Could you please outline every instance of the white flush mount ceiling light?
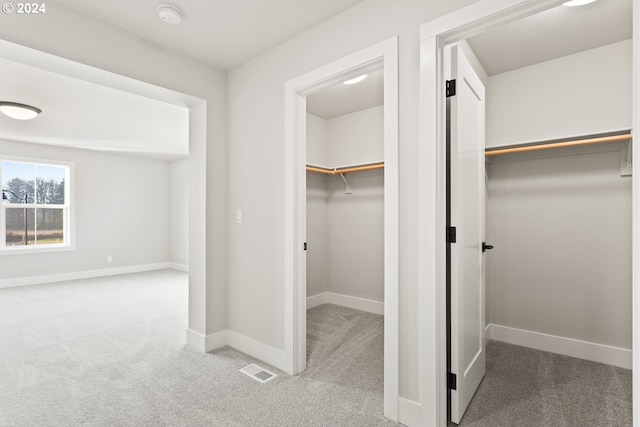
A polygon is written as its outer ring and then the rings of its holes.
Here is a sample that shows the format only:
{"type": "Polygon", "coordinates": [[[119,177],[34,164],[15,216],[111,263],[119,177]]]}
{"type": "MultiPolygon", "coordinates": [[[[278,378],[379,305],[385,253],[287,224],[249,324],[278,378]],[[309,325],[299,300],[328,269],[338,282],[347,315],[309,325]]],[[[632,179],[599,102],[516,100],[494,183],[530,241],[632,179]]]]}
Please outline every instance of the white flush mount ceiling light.
{"type": "Polygon", "coordinates": [[[19,120],[29,120],[34,118],[43,111],[41,109],[28,105],[19,103],[4,101],[0,101],[0,112],[4,113],[8,117],[19,120]]]}
{"type": "Polygon", "coordinates": [[[584,5],[595,2],[597,0],[572,0],[564,3],[562,4],[565,6],[579,6],[584,5]]]}
{"type": "Polygon", "coordinates": [[[367,74],[364,74],[357,77],[344,81],[343,83],[347,85],[352,85],[360,82],[364,80],[367,76],[367,74]]]}
{"type": "Polygon", "coordinates": [[[183,15],[181,10],[176,6],[168,4],[160,4],[157,8],[158,14],[160,19],[164,22],[170,24],[179,24],[182,20],[183,15]]]}

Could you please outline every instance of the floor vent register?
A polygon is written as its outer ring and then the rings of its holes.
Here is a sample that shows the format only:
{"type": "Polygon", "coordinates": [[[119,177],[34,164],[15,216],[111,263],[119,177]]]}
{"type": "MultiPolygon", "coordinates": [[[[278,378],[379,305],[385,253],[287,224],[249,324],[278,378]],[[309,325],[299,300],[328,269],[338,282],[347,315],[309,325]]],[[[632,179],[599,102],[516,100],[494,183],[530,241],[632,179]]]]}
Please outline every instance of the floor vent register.
{"type": "Polygon", "coordinates": [[[251,364],[239,370],[241,372],[250,377],[261,383],[264,383],[269,381],[276,377],[277,375],[255,364],[251,364]]]}

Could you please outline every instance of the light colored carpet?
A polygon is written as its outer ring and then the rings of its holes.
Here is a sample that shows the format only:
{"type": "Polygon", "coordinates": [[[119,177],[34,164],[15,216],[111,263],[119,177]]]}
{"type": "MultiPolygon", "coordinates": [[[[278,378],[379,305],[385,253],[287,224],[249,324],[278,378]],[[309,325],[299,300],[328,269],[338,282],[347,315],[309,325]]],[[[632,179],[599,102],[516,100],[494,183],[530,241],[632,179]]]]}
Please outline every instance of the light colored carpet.
{"type": "Polygon", "coordinates": [[[567,426],[584,427],[623,427],[632,425],[632,379],[630,370],[494,341],[490,341],[487,346],[487,373],[461,422],[459,427],[563,427],[567,426]]]}
{"type": "Polygon", "coordinates": [[[201,354],[184,345],[187,314],[187,275],[170,270],[0,290],[0,426],[378,426],[395,425],[382,417],[381,361],[373,353],[382,353],[382,319],[365,313],[327,306],[319,307],[309,313],[309,370],[294,378],[228,347],[210,354],[201,354]],[[274,380],[261,384],[237,371],[250,363],[256,363],[278,374],[274,380]]]}

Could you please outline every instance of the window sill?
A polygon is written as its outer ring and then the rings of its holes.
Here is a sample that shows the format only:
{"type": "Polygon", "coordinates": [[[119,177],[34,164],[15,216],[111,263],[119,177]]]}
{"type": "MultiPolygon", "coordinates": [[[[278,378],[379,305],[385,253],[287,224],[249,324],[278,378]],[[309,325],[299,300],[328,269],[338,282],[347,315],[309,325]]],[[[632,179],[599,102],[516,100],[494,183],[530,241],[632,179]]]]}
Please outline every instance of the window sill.
{"type": "Polygon", "coordinates": [[[14,247],[14,246],[2,248],[0,250],[0,256],[7,255],[23,255],[34,254],[47,253],[60,252],[73,251],[76,249],[70,245],[48,245],[46,246],[26,246],[14,247]]]}

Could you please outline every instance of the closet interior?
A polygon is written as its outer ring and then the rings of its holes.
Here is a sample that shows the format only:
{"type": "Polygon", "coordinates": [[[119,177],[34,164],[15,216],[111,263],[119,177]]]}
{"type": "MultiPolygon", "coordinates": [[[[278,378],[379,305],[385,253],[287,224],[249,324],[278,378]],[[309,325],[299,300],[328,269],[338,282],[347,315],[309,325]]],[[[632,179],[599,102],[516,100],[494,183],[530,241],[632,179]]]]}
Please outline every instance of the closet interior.
{"type": "MultiPolygon", "coordinates": [[[[369,351],[368,360],[374,359],[372,387],[378,388],[382,393],[384,285],[384,133],[383,75],[382,70],[371,72],[361,83],[346,85],[340,82],[307,97],[306,142],[306,240],[307,338],[308,372],[323,363],[322,359],[334,359],[345,353],[340,347],[355,346],[349,350],[352,360],[340,360],[345,369],[357,362],[360,353],[369,351]],[[321,348],[332,341],[333,349],[321,348]]],[[[345,370],[341,375],[350,376],[345,370]]]]}
{"type": "MultiPolygon", "coordinates": [[[[486,240],[495,248],[485,254],[485,338],[631,370],[632,328],[632,264],[631,251],[632,197],[631,193],[632,47],[630,18],[623,17],[618,26],[629,29],[616,40],[597,43],[597,34],[592,35],[593,46],[539,62],[507,69],[493,63],[483,43],[508,32],[499,28],[462,42],[486,88],[485,122],[486,210],[486,240]]],[[[593,11],[561,6],[523,20],[522,27],[544,22],[548,25],[557,14],[589,13],[593,11]]],[[[630,10],[630,1],[602,2],[601,7],[621,6],[630,10]]],[[[521,49],[522,39],[514,38],[512,48],[521,49]]]]}

